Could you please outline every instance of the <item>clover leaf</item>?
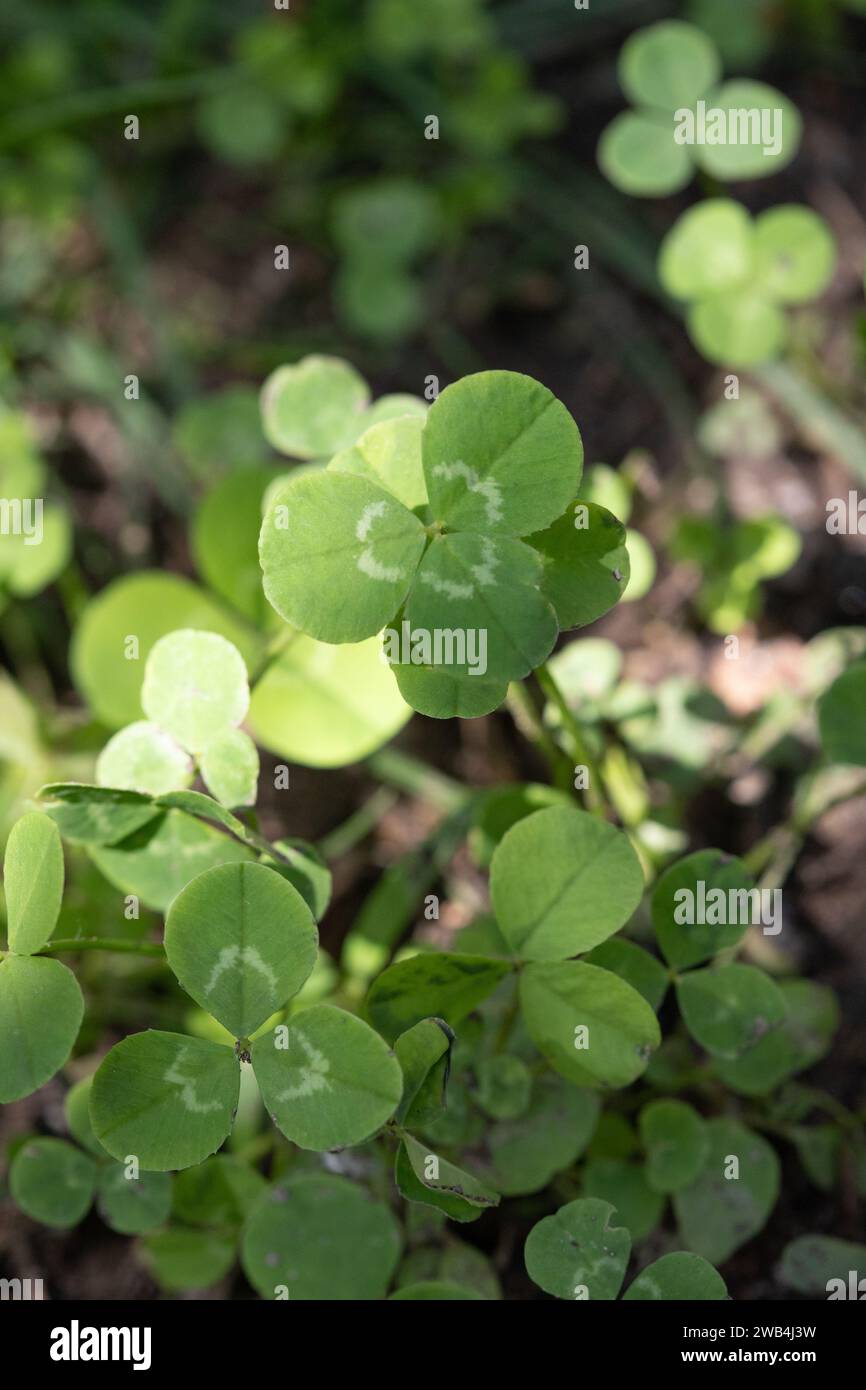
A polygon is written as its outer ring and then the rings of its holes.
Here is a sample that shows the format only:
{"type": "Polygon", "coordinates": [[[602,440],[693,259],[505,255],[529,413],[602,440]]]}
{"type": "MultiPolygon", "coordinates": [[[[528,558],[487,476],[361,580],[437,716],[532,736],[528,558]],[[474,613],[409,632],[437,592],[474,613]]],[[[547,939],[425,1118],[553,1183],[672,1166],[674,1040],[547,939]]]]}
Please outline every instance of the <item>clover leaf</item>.
{"type": "MultiPolygon", "coordinates": [[[[166,918],[165,946],[168,963],[186,992],[238,1039],[234,1047],[180,1034],[152,1031],[128,1036],[110,1051],[95,1074],[90,1095],[90,1114],[95,1138],[115,1159],[134,1154],[143,1170],[181,1169],[201,1162],[218,1149],[231,1130],[238,1103],[241,1061],[251,1061],[267,1107],[278,1127],[303,1148],[324,1149],[356,1143],[378,1130],[395,1111],[403,1089],[401,1068],[383,1040],[363,1021],[329,1004],[307,1009],[294,1020],[249,1040],[306,983],[316,960],[317,932],[310,910],[295,886],[264,863],[225,863],[196,876],[173,900],[166,918]]],[[[195,798],[196,793],[178,793],[176,799],[195,798]]]]}
{"type": "Polygon", "coordinates": [[[383,632],[382,660],[393,668],[400,691],[413,707],[435,717],[474,717],[498,707],[509,684],[534,670],[552,650],[559,628],[592,622],[621,597],[630,576],[623,530],[613,517],[594,505],[574,501],[582,472],[582,448],[578,429],[565,407],[541,384],[514,372],[492,371],[465,378],[443,391],[423,420],[415,412],[373,424],[333,457],[325,470],[291,476],[271,492],[259,542],[265,594],[280,616],[307,636],[328,643],[357,643],[383,632]]]}
{"type": "Polygon", "coordinates": [[[596,156],[608,180],[624,192],[639,197],[663,196],[684,188],[698,168],[721,180],[760,178],[777,171],[794,158],[799,145],[802,124],[796,108],[777,89],[748,79],[719,83],[722,64],[716,45],[702,29],[681,20],[665,20],[632,33],[620,52],[618,70],[620,85],[634,108],[619,114],[603,131],[596,156]]]}
{"type": "Polygon", "coordinates": [[[796,205],[778,206],[752,219],[746,209],[729,199],[711,198],[686,211],[665,236],[660,249],[658,267],[661,284],[673,297],[687,302],[687,326],[692,341],[709,361],[734,367],[753,366],[776,357],[787,339],[788,329],[782,306],[807,303],[827,287],[835,266],[835,243],[823,220],[809,208],[796,205]]]}

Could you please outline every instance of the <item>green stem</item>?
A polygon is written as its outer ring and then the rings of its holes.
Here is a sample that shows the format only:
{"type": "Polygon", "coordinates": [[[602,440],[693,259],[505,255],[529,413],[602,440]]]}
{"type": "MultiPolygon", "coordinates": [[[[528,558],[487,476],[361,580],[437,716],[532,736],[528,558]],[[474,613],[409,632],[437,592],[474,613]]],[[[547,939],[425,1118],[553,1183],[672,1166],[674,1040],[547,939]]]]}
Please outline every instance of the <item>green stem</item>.
{"type": "Polygon", "coordinates": [[[541,688],[557,709],[571,741],[576,766],[587,768],[588,785],[584,793],[587,809],[593,814],[604,817],[608,809],[599,772],[587,745],[584,732],[577,718],[569,706],[561,689],[548,664],[544,662],[536,671],[536,677],[541,688]]]}
{"type": "Polygon", "coordinates": [[[526,686],[520,682],[513,682],[509,685],[506,702],[520,734],[536,746],[548,765],[553,782],[561,790],[571,791],[573,774],[562,752],[544,725],[526,686]]]}
{"type": "Polygon", "coordinates": [[[67,952],[99,950],[153,957],[165,958],[164,948],[161,944],[108,938],[90,937],[79,938],[55,938],[48,942],[37,955],[62,954],[67,952]]]}
{"type": "Polygon", "coordinates": [[[340,825],[323,837],[318,844],[319,851],[326,860],[331,861],[339,858],[345,854],[370,833],[383,817],[397,802],[399,794],[387,787],[379,787],[359,808],[340,825]]]}
{"type": "Polygon", "coordinates": [[[401,791],[418,797],[446,813],[460,808],[467,800],[469,795],[460,784],[438,770],[431,767],[419,759],[390,747],[386,747],[367,758],[367,767],[381,781],[401,791]]]}

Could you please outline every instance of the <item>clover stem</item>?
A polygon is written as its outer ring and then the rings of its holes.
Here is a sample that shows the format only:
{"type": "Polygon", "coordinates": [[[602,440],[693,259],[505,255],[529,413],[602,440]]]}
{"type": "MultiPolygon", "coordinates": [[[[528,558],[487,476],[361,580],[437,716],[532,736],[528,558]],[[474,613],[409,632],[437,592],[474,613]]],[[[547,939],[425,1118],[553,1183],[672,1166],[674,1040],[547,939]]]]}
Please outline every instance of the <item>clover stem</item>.
{"type": "Polygon", "coordinates": [[[319,851],[325,860],[332,861],[339,858],[351,850],[372,831],[382,818],[398,802],[398,793],[391,788],[380,786],[355,812],[321,839],[318,844],[319,851]]]}
{"type": "Polygon", "coordinates": [[[80,938],[59,938],[51,940],[36,954],[40,955],[65,953],[75,951],[101,950],[152,957],[165,958],[164,947],[160,944],[99,937],[82,937],[80,938]]]}
{"type": "Polygon", "coordinates": [[[568,703],[556,679],[547,663],[542,663],[535,672],[539,685],[558,710],[571,742],[576,765],[586,767],[588,785],[584,792],[586,807],[592,814],[603,817],[607,814],[608,808],[602,785],[601,777],[587,744],[583,728],[568,703]]]}
{"type": "Polygon", "coordinates": [[[421,760],[398,750],[386,747],[367,758],[367,765],[372,773],[382,782],[408,794],[417,796],[444,812],[449,812],[457,809],[466,803],[470,795],[461,785],[440,771],[429,766],[421,760]]]}

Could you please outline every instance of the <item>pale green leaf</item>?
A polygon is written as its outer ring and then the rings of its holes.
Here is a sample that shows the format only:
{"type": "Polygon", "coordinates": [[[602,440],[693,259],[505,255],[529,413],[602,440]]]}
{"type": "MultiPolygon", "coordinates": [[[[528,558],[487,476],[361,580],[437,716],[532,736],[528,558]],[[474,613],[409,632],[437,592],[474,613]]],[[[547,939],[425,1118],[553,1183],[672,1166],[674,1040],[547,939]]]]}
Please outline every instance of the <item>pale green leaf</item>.
{"type": "Polygon", "coordinates": [[[319,937],[311,913],[297,890],[279,874],[259,863],[236,863],[213,867],[192,880],[171,903],[166,919],[165,946],[168,962],[185,991],[237,1038],[248,1038],[305,983],[315,963],[319,937]]]}
{"type": "Polygon", "coordinates": [[[147,659],[141,697],[144,713],[191,753],[200,753],[217,737],[243,720],[249,707],[249,688],[246,667],[238,650],[220,634],[183,629],[164,636],[155,644],[147,659]]]}
{"type": "Polygon", "coordinates": [[[156,795],[188,786],[193,777],[193,764],[187,753],[165,732],[156,724],[146,721],[137,721],[121,730],[111,738],[98,757],[96,768],[96,779],[100,786],[130,790],[156,795]]]}
{"type": "Polygon", "coordinates": [[[210,793],[226,807],[253,806],[256,800],[260,767],[258,753],[254,742],[241,728],[227,729],[204,749],[199,760],[201,773],[210,793]]]}

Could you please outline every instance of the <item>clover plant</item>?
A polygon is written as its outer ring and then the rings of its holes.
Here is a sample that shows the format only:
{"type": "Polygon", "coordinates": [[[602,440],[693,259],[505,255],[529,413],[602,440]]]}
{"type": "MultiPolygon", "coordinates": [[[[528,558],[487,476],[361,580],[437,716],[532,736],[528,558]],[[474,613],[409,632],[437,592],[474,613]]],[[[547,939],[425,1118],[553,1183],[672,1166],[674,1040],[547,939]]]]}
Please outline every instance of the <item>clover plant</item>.
{"type": "Polygon", "coordinates": [[[679,20],[665,20],[634,32],[624,44],[618,60],[619,83],[633,107],[614,118],[601,135],[597,159],[604,175],[625,193],[646,198],[671,194],[688,185],[697,170],[724,182],[766,177],[788,164],[798,152],[802,123],[796,108],[777,89],[752,79],[721,80],[722,61],[714,41],[698,26],[679,20]]]}
{"type": "Polygon", "coordinates": [[[658,267],[661,284],[670,295],[687,304],[687,328],[694,344],[710,361],[733,367],[751,367],[779,356],[789,333],[784,307],[808,303],[824,291],[834,271],[836,255],[833,237],[818,214],[803,205],[779,205],[753,218],[742,205],[725,198],[710,198],[685,212],[667,233],[660,248],[658,267]]]}
{"type": "MultiPolygon", "coordinates": [[[[674,675],[653,689],[622,678],[622,655],[610,641],[585,636],[550,656],[561,630],[587,625],[622,598],[630,573],[622,515],[631,510],[630,478],[596,464],[583,478],[581,436],[567,409],[541,384],[513,372],[483,372],[448,386],[430,406],[405,395],[375,402],[350,364],[320,356],[275,370],[261,393],[265,435],[293,463],[247,468],[219,481],[192,524],[209,591],[175,577],[144,573],[112,585],[84,612],[72,665],[106,732],[94,780],[52,781],[11,830],[3,863],[8,946],[0,962],[0,1099],[19,1100],[66,1072],[65,1136],[25,1135],[11,1155],[10,1196],[30,1218],[61,1229],[82,1221],[93,1203],[112,1230],[137,1237],[141,1259],[164,1291],[197,1290],[243,1275],[262,1299],[478,1300],[502,1296],[496,1269],[468,1234],[505,1201],[527,1203],[526,1274],[545,1294],[564,1299],[725,1299],[724,1264],[768,1225],[780,1194],[780,1148],[792,1151],[808,1182],[829,1191],[841,1170],[866,1173],[866,1148],[858,1118],[801,1078],[831,1047],[839,1012],[831,989],[779,970],[771,942],[786,920],[775,886],[777,835],[738,858],[717,848],[692,849],[679,825],[689,780],[732,748],[739,732],[701,704],[702,690],[674,675]],[[444,718],[508,706],[550,763],[551,783],[525,781],[474,792],[424,772],[443,819],[376,883],[335,958],[320,950],[317,923],[330,907],[332,849],[266,835],[258,745],[282,751],[256,699],[270,680],[274,702],[315,678],[324,722],[367,715],[348,666],[332,679],[331,655],[347,649],[398,686],[409,707],[444,718]],[[139,1020],[102,1052],[67,957],[116,953],[114,983],[139,1020]],[[449,932],[404,939],[459,850],[472,866],[474,904],[449,932]],[[75,918],[64,898],[64,845],[75,881],[83,862],[107,884],[109,921],[126,912],[125,935],[75,918]],[[260,555],[264,601],[215,562],[230,520],[243,522],[232,556],[260,555]],[[451,651],[423,644],[433,633],[485,632],[485,671],[451,651]],[[168,989],[137,995],[138,970],[156,971],[168,989]],[[651,776],[669,787],[665,809],[652,810],[651,776]]],[[[816,695],[823,754],[784,828],[785,854],[865,764],[863,643],[826,636],[812,644],[810,685],[774,732],[800,731],[816,695]]],[[[778,1283],[804,1292],[863,1264],[862,1248],[816,1232],[780,1251],[778,1283]]],[[[738,531],[730,541],[744,568],[720,612],[750,612],[756,582],[792,558],[789,539],[765,528],[746,545],[738,531]]],[[[303,698],[288,705],[298,743],[317,737],[303,698]]],[[[388,737],[375,719],[346,761],[388,737]]],[[[717,573],[738,573],[726,550],[717,573]]]]}

